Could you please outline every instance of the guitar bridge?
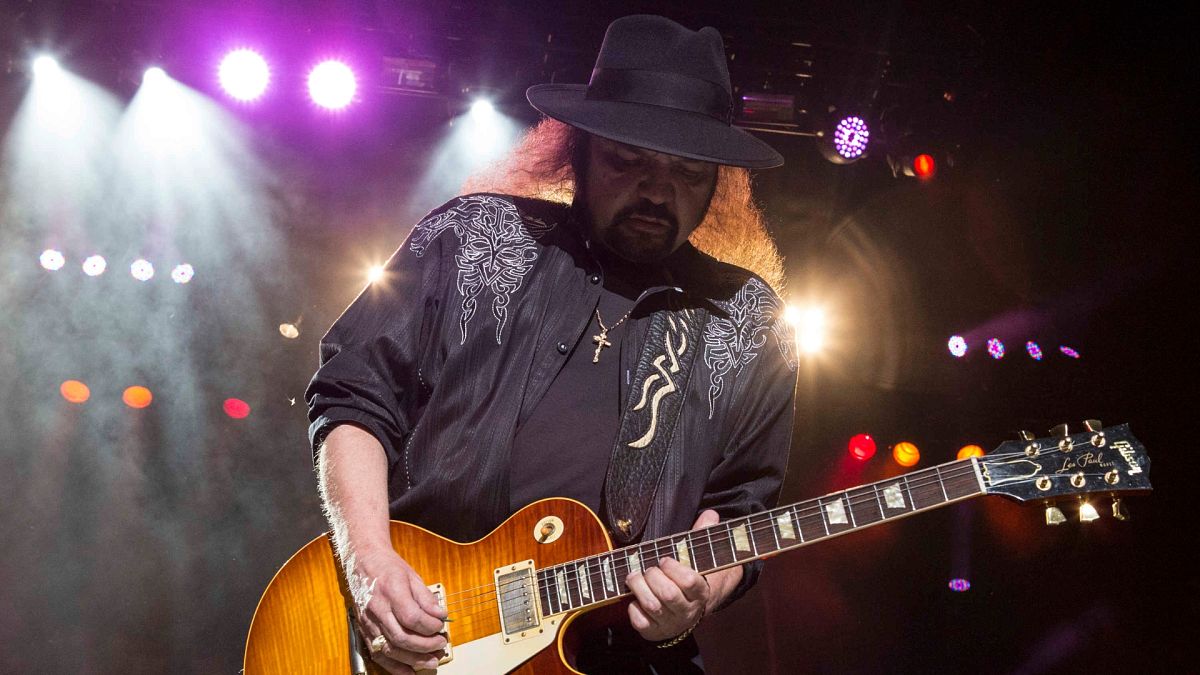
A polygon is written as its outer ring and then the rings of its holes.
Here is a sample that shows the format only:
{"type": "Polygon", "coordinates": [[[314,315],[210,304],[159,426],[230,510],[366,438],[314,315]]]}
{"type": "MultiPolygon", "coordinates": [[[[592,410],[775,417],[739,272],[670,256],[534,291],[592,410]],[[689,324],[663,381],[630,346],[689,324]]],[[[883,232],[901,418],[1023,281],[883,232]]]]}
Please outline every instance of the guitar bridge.
{"type": "MultiPolygon", "coordinates": [[[[444,655],[439,661],[438,665],[444,665],[453,659],[452,645],[449,630],[449,622],[443,622],[441,633],[446,639],[447,644],[444,649],[444,655]]],[[[438,605],[444,613],[448,616],[445,594],[445,588],[441,583],[429,585],[426,587],[433,593],[437,600],[438,605]]]]}
{"type": "Polygon", "coordinates": [[[534,574],[534,562],[532,559],[493,570],[504,643],[510,644],[542,633],[540,612],[536,601],[537,591],[534,574]]]}

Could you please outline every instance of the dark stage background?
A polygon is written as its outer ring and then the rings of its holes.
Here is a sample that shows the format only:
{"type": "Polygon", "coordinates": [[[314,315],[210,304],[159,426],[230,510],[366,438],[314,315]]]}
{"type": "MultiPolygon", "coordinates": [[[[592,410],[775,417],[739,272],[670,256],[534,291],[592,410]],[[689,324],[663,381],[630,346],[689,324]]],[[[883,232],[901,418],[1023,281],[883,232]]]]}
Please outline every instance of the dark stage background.
{"type": "MultiPolygon", "coordinates": [[[[1195,133],[1188,123],[1196,51],[1179,15],[1139,8],[1101,10],[1097,4],[875,3],[525,3],[302,2],[298,3],[8,2],[0,14],[0,131],[6,134],[0,218],[0,672],[238,672],[249,622],[261,591],[288,555],[322,531],[302,398],[321,335],[362,287],[366,265],[384,261],[420,216],[455,193],[470,164],[449,142],[466,99],[400,97],[365,86],[355,107],[336,115],[321,114],[289,94],[286,70],[322,45],[356,45],[364,62],[396,42],[451,49],[463,79],[496,96],[515,129],[535,121],[520,93],[553,66],[564,82],[585,79],[608,21],[636,10],[663,13],[691,26],[718,25],[734,54],[733,77],[786,86],[789,68],[812,68],[811,101],[878,94],[881,107],[956,157],[931,183],[893,176],[881,153],[847,167],[828,163],[804,136],[764,135],[786,155],[787,167],[757,174],[757,192],[787,261],[790,296],[827,304],[831,326],[826,353],[802,363],[795,438],[783,500],[794,501],[899,473],[886,447],[905,439],[922,447],[922,467],[947,461],[967,442],[993,448],[1025,427],[1041,435],[1058,422],[1128,422],[1150,452],[1155,493],[1128,502],[1134,519],[1044,527],[1041,510],[988,497],[834,540],[771,560],[755,590],[698,629],[711,673],[969,672],[974,673],[1175,672],[1193,670],[1200,590],[1189,480],[1194,461],[1195,282],[1193,260],[1195,133]],[[154,152],[142,149],[121,160],[139,182],[113,182],[106,158],[23,154],[18,112],[28,92],[27,58],[43,47],[56,49],[64,66],[128,103],[147,64],[156,63],[215,102],[197,105],[220,132],[162,165],[138,164],[154,152]],[[215,90],[212,61],[226,35],[255,35],[286,57],[276,76],[280,93],[258,107],[232,105],[215,90]],[[189,285],[133,282],[121,268],[141,250],[190,259],[198,273],[189,285]],[[1026,338],[1074,346],[1083,358],[1030,361],[1019,348],[1026,338]],[[869,432],[884,446],[870,463],[853,467],[845,458],[846,438],[869,432]],[[92,250],[111,252],[110,272],[92,280],[79,273],[77,260],[92,250]],[[50,275],[35,260],[50,245],[76,253],[66,270],[50,275]],[[70,377],[88,382],[93,398],[81,406],[63,401],[58,384],[70,377]],[[119,402],[129,384],[145,384],[156,396],[149,409],[131,410],[119,402]],[[967,359],[950,359],[945,340],[957,332],[977,339],[967,359]],[[995,334],[1010,343],[1005,360],[987,359],[977,340],[995,334]],[[220,407],[231,396],[251,404],[250,417],[231,420],[220,407]],[[811,43],[816,64],[797,63],[790,42],[811,43]],[[948,591],[949,578],[970,578],[966,594],[948,591]],[[282,322],[299,324],[298,339],[280,337],[282,322]]],[[[116,116],[87,108],[86,126],[116,116]]]]}

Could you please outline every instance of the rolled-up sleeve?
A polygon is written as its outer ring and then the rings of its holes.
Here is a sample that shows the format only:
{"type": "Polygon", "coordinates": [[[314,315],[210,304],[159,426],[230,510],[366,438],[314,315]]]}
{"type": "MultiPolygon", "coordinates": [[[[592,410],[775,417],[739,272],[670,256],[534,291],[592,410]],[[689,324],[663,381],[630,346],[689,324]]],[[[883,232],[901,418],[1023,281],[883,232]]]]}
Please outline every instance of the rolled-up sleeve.
{"type": "Polygon", "coordinates": [[[305,393],[310,423],[309,436],[315,458],[326,435],[339,424],[356,424],[373,434],[385,448],[391,468],[399,460],[423,395],[419,362],[429,346],[434,324],[439,321],[444,274],[441,243],[436,239],[420,249],[421,255],[416,255],[407,242],[392,255],[381,278],[367,286],[337,320],[319,344],[319,366],[305,393]]]}
{"type": "MultiPolygon", "coordinates": [[[[740,374],[739,381],[744,384],[734,405],[734,425],[728,429],[728,442],[720,459],[709,475],[701,505],[701,510],[711,508],[717,511],[723,521],[775,508],[786,470],[792,438],[795,406],[796,369],[790,355],[791,344],[775,345],[776,340],[792,336],[789,328],[771,336],[758,358],[751,362],[754,368],[740,374]]],[[[722,607],[742,596],[757,580],[762,568],[762,560],[745,564],[742,580],[722,607]]]]}

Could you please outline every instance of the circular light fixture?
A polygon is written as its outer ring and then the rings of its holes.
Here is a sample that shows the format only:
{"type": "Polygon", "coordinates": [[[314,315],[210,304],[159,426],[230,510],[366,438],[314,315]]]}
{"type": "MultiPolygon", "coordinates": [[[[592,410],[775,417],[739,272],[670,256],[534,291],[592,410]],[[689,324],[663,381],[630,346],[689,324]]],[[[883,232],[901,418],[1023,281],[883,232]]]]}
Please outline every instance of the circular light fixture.
{"type": "Polygon", "coordinates": [[[174,282],[180,284],[186,284],[194,277],[194,270],[191,265],[184,263],[176,266],[171,273],[171,277],[174,282]]]}
{"type": "Polygon", "coordinates": [[[963,357],[968,351],[968,347],[965,339],[961,336],[955,335],[950,338],[948,342],[948,348],[953,357],[959,358],[963,357]]]}
{"type": "Polygon", "coordinates": [[[328,60],[320,63],[312,69],[307,80],[310,97],[317,105],[328,110],[340,110],[351,104],[357,91],[357,81],[354,73],[348,65],[340,61],[334,60],[328,60]]]}
{"type": "Polygon", "coordinates": [[[106,260],[100,255],[93,255],[85,259],[82,265],[83,273],[93,277],[103,274],[107,266],[106,260]]]}
{"type": "Polygon", "coordinates": [[[61,252],[53,249],[47,249],[40,255],[39,260],[42,267],[47,270],[54,271],[61,269],[65,264],[65,258],[61,252]]]}
{"type": "Polygon", "coordinates": [[[151,262],[144,259],[138,259],[131,264],[130,271],[132,276],[139,281],[147,281],[154,276],[154,268],[151,262]]]}
{"type": "Polygon", "coordinates": [[[218,79],[225,92],[236,100],[247,102],[257,99],[265,92],[270,80],[270,71],[266,60],[258,53],[249,49],[237,49],[228,53],[222,60],[218,68],[218,79]]]}

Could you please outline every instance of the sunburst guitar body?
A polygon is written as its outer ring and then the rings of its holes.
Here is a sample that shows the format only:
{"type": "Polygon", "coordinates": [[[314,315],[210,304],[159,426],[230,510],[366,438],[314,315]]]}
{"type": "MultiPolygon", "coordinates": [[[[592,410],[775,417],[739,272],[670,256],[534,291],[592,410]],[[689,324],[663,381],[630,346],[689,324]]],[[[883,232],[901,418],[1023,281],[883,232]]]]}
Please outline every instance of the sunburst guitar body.
{"type": "MultiPolygon", "coordinates": [[[[536,602],[520,602],[522,592],[536,599],[532,575],[539,570],[611,550],[611,542],[603,525],[587,507],[570,499],[546,499],[524,507],[482,540],[466,544],[451,541],[417,526],[391,521],[392,545],[442,600],[452,621],[447,624],[450,652],[438,669],[439,675],[513,672],[532,675],[577,673],[570,665],[574,652],[568,625],[581,610],[543,614],[536,602]],[[510,602],[509,612],[521,612],[510,620],[510,632],[505,633],[501,602],[510,602]]],[[[254,614],[246,647],[244,666],[245,675],[369,673],[381,675],[385,672],[365,658],[365,649],[350,624],[351,601],[327,535],[321,535],[302,548],[280,569],[266,590],[254,614]]],[[[589,610],[605,603],[589,603],[589,610]]]]}

